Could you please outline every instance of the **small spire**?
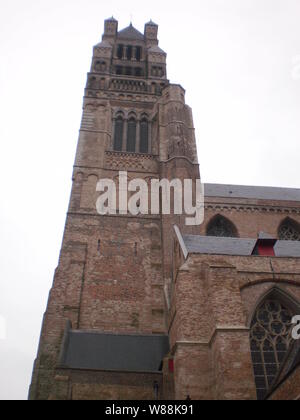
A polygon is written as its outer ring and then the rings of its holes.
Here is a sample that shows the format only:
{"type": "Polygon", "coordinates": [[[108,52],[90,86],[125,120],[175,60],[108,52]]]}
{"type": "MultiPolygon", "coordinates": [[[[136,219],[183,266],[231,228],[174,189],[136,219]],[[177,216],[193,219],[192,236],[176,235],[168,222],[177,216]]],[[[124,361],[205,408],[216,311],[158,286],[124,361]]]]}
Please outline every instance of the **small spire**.
{"type": "Polygon", "coordinates": [[[146,25],[153,26],[158,26],[151,18],[150,20],[147,24],[146,22],[146,25]]]}

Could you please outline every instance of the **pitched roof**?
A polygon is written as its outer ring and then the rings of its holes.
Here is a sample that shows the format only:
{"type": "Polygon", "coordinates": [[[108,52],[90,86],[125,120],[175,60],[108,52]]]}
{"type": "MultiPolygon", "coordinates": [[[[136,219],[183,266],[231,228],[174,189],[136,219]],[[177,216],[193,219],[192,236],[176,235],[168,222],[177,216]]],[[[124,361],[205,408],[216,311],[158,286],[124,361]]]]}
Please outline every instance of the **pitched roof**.
{"type": "Polygon", "coordinates": [[[148,52],[153,53],[158,53],[166,55],[166,54],[159,46],[153,45],[155,46],[150,47],[148,51],[148,52]]]}
{"type": "Polygon", "coordinates": [[[132,24],[129,24],[131,25],[117,33],[118,34],[118,38],[122,39],[137,40],[144,40],[144,35],[135,28],[134,28],[132,24]]]}
{"type": "Polygon", "coordinates": [[[206,237],[195,235],[184,235],[183,239],[187,249],[188,253],[206,254],[225,255],[232,255],[247,256],[251,255],[256,244],[257,240],[255,239],[224,238],[214,237],[206,237]]]}
{"type": "Polygon", "coordinates": [[[263,187],[251,186],[232,185],[214,184],[205,184],[205,188],[204,192],[206,197],[238,198],[255,199],[271,200],[286,201],[300,201],[300,189],[284,188],[263,187]]]}
{"type": "Polygon", "coordinates": [[[110,21],[117,22],[117,21],[113,16],[110,18],[106,19],[106,21],[110,21]]]}
{"type": "MultiPolygon", "coordinates": [[[[196,235],[185,235],[181,236],[179,229],[177,227],[175,230],[186,257],[190,254],[226,255],[235,256],[251,256],[257,243],[257,239],[226,238],[222,237],[212,237],[196,235]]],[[[300,242],[296,241],[277,241],[274,247],[275,257],[282,257],[300,258],[300,242]]]]}
{"type": "Polygon", "coordinates": [[[108,42],[107,41],[103,41],[99,43],[95,46],[98,47],[103,48],[112,49],[112,45],[108,42]]]}
{"type": "Polygon", "coordinates": [[[82,331],[68,330],[64,342],[64,347],[61,358],[61,366],[66,368],[77,369],[115,371],[140,372],[159,372],[162,361],[169,351],[169,340],[167,336],[153,335],[146,336],[138,335],[119,335],[105,334],[94,332],[86,332],[82,331]]]}
{"type": "Polygon", "coordinates": [[[146,23],[146,26],[151,26],[149,25],[154,26],[159,26],[154,22],[153,22],[151,18],[150,21],[146,23]]]}

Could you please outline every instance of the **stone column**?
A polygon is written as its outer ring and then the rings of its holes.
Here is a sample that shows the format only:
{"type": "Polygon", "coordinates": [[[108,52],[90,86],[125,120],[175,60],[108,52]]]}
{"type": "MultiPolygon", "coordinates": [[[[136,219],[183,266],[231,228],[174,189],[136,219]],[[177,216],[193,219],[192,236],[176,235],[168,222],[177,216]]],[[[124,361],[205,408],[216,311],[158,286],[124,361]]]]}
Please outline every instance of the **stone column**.
{"type": "Polygon", "coordinates": [[[110,150],[112,150],[113,152],[114,148],[115,136],[115,131],[116,119],[114,116],[112,123],[111,137],[111,141],[110,150]]]}
{"type": "Polygon", "coordinates": [[[136,152],[139,153],[140,153],[140,145],[141,133],[141,129],[140,120],[137,120],[137,124],[136,129],[137,130],[136,135],[136,152]]]}
{"type": "Polygon", "coordinates": [[[148,153],[152,154],[152,124],[150,120],[148,123],[148,153]]]}

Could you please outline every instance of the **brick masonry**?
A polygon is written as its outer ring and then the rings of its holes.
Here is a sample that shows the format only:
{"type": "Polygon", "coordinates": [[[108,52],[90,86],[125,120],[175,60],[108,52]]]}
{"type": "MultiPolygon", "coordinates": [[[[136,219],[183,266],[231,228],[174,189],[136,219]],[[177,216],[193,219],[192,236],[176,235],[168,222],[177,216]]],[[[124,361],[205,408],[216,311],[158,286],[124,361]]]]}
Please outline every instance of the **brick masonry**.
{"type": "MultiPolygon", "coordinates": [[[[256,394],[250,350],[249,327],[253,313],[262,296],[273,287],[279,287],[300,302],[300,265],[298,259],[287,258],[279,260],[260,257],[251,257],[190,255],[186,261],[174,236],[173,224],[178,225],[182,233],[205,235],[208,224],[215,215],[222,215],[233,222],[240,238],[256,238],[261,230],[277,237],[280,224],[287,216],[300,223],[300,202],[212,197],[205,202],[205,222],[199,227],[187,228],[182,216],[99,216],[96,211],[96,185],[99,179],[108,178],[118,181],[118,171],[128,171],[129,179],[142,178],[149,184],[153,178],[181,179],[200,178],[192,113],[185,103],[185,91],[181,86],[170,84],[166,77],[166,55],[158,46],[156,24],[146,24],[144,40],[128,39],[120,41],[115,20],[107,20],[102,43],[95,47],[91,71],[88,76],[83,105],[83,116],[74,168],[72,189],[61,252],[43,323],[40,343],[29,394],[30,399],[153,399],[153,381],[159,382],[159,399],[184,399],[189,395],[194,399],[256,399],[256,394]],[[162,372],[147,373],[101,372],[63,370],[58,366],[66,321],[71,321],[72,329],[125,334],[169,334],[171,351],[164,361],[162,372]],[[119,111],[127,118],[132,114],[140,121],[145,114],[151,123],[149,154],[113,150],[115,118],[119,111]],[[117,56],[118,42],[131,43],[134,48],[141,45],[142,51],[140,65],[143,73],[140,78],[116,74],[116,68],[123,64],[133,70],[138,62],[129,62],[117,56]],[[168,368],[168,362],[174,359],[174,375],[168,368]],[[158,76],[157,65],[161,70],[158,76]]],[[[290,384],[299,384],[298,370],[286,385],[274,393],[273,399],[288,399],[295,396],[290,384]]]]}

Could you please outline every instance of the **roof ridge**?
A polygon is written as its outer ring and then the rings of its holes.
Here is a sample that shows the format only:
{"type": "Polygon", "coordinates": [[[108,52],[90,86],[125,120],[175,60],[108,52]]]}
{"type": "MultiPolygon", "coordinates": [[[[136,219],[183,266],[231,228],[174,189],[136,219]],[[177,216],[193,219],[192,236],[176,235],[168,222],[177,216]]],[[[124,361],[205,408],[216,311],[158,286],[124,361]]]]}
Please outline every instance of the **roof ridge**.
{"type": "Polygon", "coordinates": [[[136,39],[144,40],[144,36],[139,30],[134,27],[132,23],[127,27],[118,32],[118,36],[119,38],[123,38],[136,39]]]}

